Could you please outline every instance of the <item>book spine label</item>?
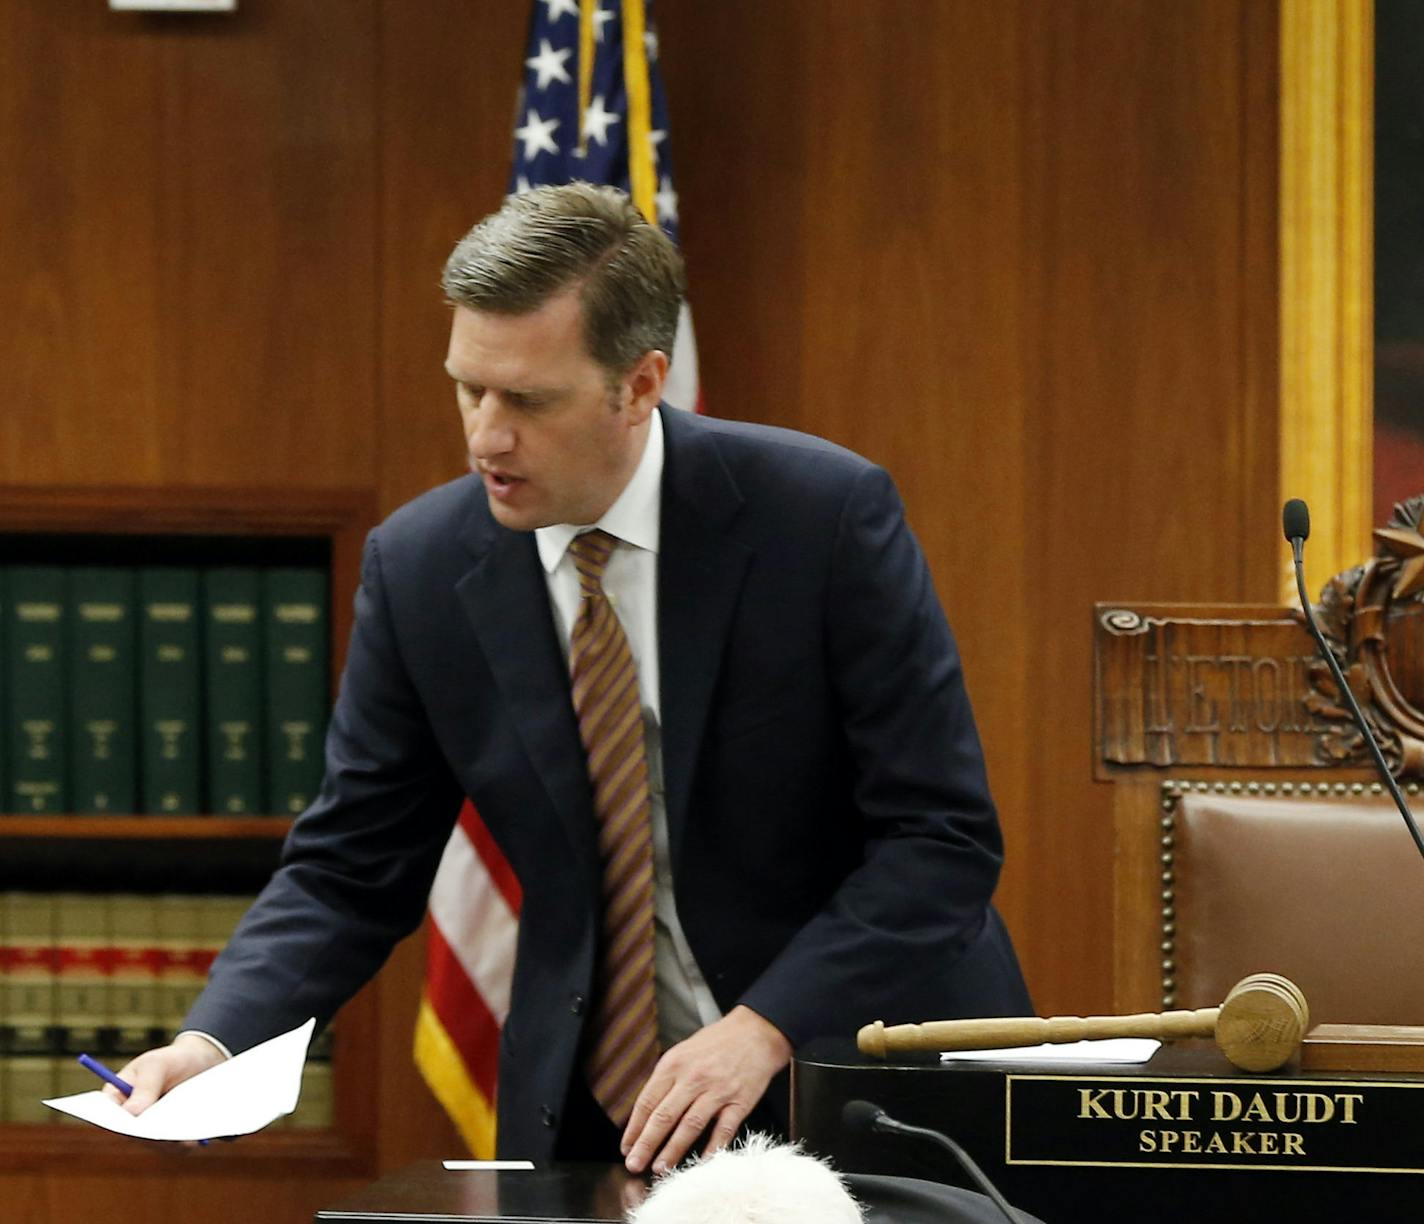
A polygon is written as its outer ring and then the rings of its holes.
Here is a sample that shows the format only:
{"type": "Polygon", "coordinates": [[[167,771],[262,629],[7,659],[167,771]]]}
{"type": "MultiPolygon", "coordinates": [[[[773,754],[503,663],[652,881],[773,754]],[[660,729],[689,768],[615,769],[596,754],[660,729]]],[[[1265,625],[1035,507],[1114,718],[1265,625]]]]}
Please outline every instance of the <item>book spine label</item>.
{"type": "Polygon", "coordinates": [[[200,701],[201,691],[197,571],[190,569],[144,569],[139,574],[140,596],[142,787],[143,810],[152,813],[197,813],[200,809],[200,701]]]}
{"type": "Polygon", "coordinates": [[[10,811],[33,813],[62,813],[69,809],[66,692],[65,678],[68,619],[66,571],[56,567],[15,567],[9,571],[6,655],[8,675],[5,717],[9,787],[5,807],[10,811]]]}
{"type": "Polygon", "coordinates": [[[316,796],[323,774],[323,747],[329,702],[328,665],[329,641],[326,575],[318,569],[271,569],[264,573],[264,615],[270,808],[275,814],[299,814],[316,796]]]}
{"type": "Polygon", "coordinates": [[[79,813],[125,813],[138,811],[137,779],[136,586],[134,571],[120,568],[81,568],[70,572],[72,631],[69,678],[73,810],[79,813]]]}
{"type": "Polygon", "coordinates": [[[158,932],[158,997],[160,1025],[169,1039],[177,1032],[203,985],[206,970],[202,963],[202,939],[198,929],[201,910],[200,898],[185,895],[167,894],[156,898],[156,913],[158,932]]]}
{"type": "Polygon", "coordinates": [[[109,951],[111,940],[108,922],[108,906],[105,896],[80,893],[63,893],[54,896],[55,950],[57,965],[55,1000],[55,1021],[61,1032],[65,1052],[75,1054],[96,1048],[101,1030],[109,1026],[109,951]]]}
{"type": "Polygon", "coordinates": [[[159,987],[161,954],[156,900],[152,897],[120,894],[108,898],[110,912],[109,921],[112,938],[109,1019],[114,1028],[118,1052],[134,1055],[160,1042],[165,1018],[159,987]]]}
{"type": "Polygon", "coordinates": [[[49,894],[12,891],[0,894],[0,910],[6,945],[5,976],[0,981],[0,1021],[10,1031],[12,1051],[16,1053],[49,1052],[55,1022],[55,987],[57,966],[54,943],[54,898],[49,894]]]}
{"type": "Polygon", "coordinates": [[[203,575],[203,605],[206,690],[205,735],[207,754],[207,811],[229,815],[260,813],[267,809],[263,792],[265,746],[262,725],[262,670],[259,571],[251,568],[208,569],[203,575]]]}

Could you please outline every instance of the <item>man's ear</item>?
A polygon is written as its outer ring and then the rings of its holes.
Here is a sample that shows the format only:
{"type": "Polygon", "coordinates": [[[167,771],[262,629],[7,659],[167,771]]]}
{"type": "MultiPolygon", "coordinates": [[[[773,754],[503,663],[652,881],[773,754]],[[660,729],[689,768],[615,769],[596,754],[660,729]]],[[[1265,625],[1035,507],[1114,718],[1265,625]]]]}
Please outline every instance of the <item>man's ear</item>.
{"type": "Polygon", "coordinates": [[[660,350],[648,350],[625,376],[624,385],[629,391],[628,407],[630,425],[637,426],[646,421],[661,400],[669,366],[669,360],[666,354],[660,350]]]}

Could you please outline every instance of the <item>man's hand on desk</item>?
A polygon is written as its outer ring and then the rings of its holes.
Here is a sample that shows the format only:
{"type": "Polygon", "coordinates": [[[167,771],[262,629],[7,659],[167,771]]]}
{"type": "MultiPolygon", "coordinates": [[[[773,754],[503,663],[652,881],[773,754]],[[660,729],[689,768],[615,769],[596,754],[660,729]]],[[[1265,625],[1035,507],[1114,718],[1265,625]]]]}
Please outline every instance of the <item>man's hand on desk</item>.
{"type": "Polygon", "coordinates": [[[740,1004],[722,1018],[666,1051],[639,1096],[621,1142],[627,1169],[640,1173],[651,1165],[659,1173],[675,1166],[704,1131],[716,1121],[704,1151],[709,1154],[725,1146],[765,1092],[772,1077],[790,1062],[792,1048],[784,1035],[766,1019],[740,1004]]]}
{"type": "Polygon", "coordinates": [[[186,1033],[178,1036],[170,1045],[151,1050],[135,1058],[118,1071],[119,1077],[133,1086],[133,1093],[126,1099],[114,1086],[106,1085],[102,1091],[132,1114],[139,1114],[177,1085],[224,1060],[224,1055],[213,1043],[199,1036],[186,1033]]]}

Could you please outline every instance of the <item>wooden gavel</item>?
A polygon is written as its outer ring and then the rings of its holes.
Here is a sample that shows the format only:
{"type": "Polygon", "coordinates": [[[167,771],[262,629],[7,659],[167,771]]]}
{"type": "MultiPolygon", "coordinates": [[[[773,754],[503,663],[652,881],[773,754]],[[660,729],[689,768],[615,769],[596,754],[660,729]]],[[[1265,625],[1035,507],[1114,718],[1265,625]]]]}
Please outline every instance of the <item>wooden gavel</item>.
{"type": "Polygon", "coordinates": [[[1288,979],[1268,972],[1248,975],[1231,988],[1220,1007],[1122,1016],[966,1019],[886,1026],[879,1020],[860,1029],[856,1041],[861,1052],[883,1058],[894,1052],[975,1050],[1127,1037],[1165,1039],[1213,1036],[1226,1058],[1239,1069],[1257,1073],[1281,1068],[1297,1051],[1309,1026],[1308,1009],[1303,993],[1288,979]]]}

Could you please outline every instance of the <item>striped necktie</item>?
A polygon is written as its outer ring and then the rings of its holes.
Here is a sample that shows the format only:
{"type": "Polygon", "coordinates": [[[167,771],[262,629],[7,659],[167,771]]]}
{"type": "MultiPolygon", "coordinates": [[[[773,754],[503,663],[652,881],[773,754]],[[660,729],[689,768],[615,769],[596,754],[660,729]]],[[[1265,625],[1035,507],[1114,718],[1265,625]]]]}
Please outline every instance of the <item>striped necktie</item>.
{"type": "Polygon", "coordinates": [[[592,1046],[585,1066],[594,1097],[618,1128],[626,1125],[635,1100],[658,1058],[653,962],[653,868],[647,763],[637,673],[626,635],[602,587],[603,572],[617,540],[597,529],[577,536],[568,548],[580,577],[581,605],[572,632],[570,655],[572,697],[591,781],[603,878],[603,911],[595,1013],[591,1021],[592,1046]]]}

